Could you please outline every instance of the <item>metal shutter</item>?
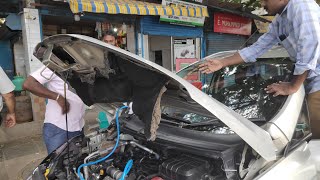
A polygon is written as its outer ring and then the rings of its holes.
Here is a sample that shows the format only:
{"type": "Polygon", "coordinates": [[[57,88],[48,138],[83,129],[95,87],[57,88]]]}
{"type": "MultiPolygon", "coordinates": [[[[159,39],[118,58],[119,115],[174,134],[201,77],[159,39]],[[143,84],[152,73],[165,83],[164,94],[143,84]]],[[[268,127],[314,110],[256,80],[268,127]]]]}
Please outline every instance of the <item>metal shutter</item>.
{"type": "Polygon", "coordinates": [[[235,35],[227,34],[211,33],[207,33],[206,36],[206,44],[207,50],[206,54],[208,55],[212,55],[211,54],[223,51],[232,50],[238,50],[241,46],[245,47],[244,43],[245,43],[247,39],[246,40],[245,36],[235,35]]]}
{"type": "Polygon", "coordinates": [[[12,50],[10,41],[6,40],[8,41],[0,41],[0,57],[1,55],[0,65],[2,68],[6,73],[9,77],[10,78],[12,79],[14,75],[14,71],[13,58],[12,50]]]}

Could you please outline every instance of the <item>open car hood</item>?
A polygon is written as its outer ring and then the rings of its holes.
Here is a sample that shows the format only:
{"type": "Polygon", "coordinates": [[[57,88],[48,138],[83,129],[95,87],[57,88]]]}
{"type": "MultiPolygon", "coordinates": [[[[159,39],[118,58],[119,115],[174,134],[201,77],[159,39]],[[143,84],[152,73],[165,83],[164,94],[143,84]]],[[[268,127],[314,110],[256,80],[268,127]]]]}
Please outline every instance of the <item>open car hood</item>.
{"type": "Polygon", "coordinates": [[[34,56],[64,79],[66,79],[75,90],[81,99],[88,105],[96,103],[133,102],[133,111],[139,118],[145,122],[145,135],[147,139],[153,139],[161,118],[160,105],[161,99],[165,99],[171,91],[179,91],[179,96],[198,104],[203,111],[208,111],[218,118],[229,127],[267,161],[275,160],[276,156],[275,147],[269,134],[264,130],[250,121],[218,101],[212,98],[183,79],[166,69],[154,63],[129,52],[107,44],[96,39],[90,37],[79,35],[56,35],[45,39],[37,45],[34,52],[34,56]]]}

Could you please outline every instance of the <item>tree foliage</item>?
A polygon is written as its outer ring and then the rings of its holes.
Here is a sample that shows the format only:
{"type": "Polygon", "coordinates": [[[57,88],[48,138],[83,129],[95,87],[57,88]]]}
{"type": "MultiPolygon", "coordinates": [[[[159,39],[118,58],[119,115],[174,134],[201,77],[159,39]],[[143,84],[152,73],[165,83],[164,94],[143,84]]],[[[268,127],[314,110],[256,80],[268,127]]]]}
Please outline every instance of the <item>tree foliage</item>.
{"type": "Polygon", "coordinates": [[[260,0],[220,0],[223,2],[238,3],[242,4],[243,6],[244,7],[251,8],[255,9],[256,7],[260,7],[260,0]]]}
{"type": "MultiPolygon", "coordinates": [[[[261,7],[260,2],[262,0],[220,0],[223,2],[229,2],[236,3],[240,3],[245,7],[254,9],[258,7],[261,7]]],[[[316,0],[317,3],[320,4],[320,0],[316,0]]]]}

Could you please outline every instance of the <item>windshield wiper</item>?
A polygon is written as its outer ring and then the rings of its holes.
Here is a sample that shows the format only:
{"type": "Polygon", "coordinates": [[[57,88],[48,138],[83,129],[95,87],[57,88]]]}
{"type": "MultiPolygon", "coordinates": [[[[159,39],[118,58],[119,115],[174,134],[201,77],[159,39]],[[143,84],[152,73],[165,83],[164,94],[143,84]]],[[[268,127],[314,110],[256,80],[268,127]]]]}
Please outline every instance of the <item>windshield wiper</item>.
{"type": "Polygon", "coordinates": [[[266,122],[266,118],[264,117],[260,118],[248,118],[248,120],[250,120],[252,122],[266,122]]]}
{"type": "Polygon", "coordinates": [[[160,122],[163,122],[176,125],[178,126],[182,126],[186,123],[179,122],[181,123],[173,121],[164,119],[162,118],[160,122]]]}
{"type": "Polygon", "coordinates": [[[207,121],[195,123],[189,124],[185,124],[181,127],[187,127],[185,126],[192,127],[201,126],[206,125],[210,125],[214,123],[215,122],[219,122],[219,119],[217,118],[213,118],[215,119],[211,119],[207,121]]]}
{"type": "Polygon", "coordinates": [[[168,116],[167,114],[162,113],[161,115],[161,119],[162,118],[169,120],[173,120],[177,122],[189,124],[192,123],[190,121],[175,117],[168,116]]]}
{"type": "MultiPolygon", "coordinates": [[[[217,118],[213,118],[209,120],[201,122],[194,123],[190,122],[190,121],[175,117],[168,116],[167,114],[162,113],[161,116],[162,120],[161,121],[168,123],[174,124],[179,126],[180,127],[195,127],[208,125],[212,125],[221,123],[221,121],[217,118]],[[174,121],[169,121],[172,120],[174,121]]],[[[247,118],[252,122],[266,122],[266,120],[263,116],[262,118],[247,118]]]]}
{"type": "MultiPolygon", "coordinates": [[[[218,118],[213,118],[215,119],[211,119],[207,121],[189,124],[184,124],[180,127],[194,127],[201,126],[210,125],[214,125],[215,123],[217,124],[221,122],[218,118]]],[[[247,119],[250,120],[252,122],[266,122],[266,120],[263,116],[263,118],[251,118],[247,119]]]]}

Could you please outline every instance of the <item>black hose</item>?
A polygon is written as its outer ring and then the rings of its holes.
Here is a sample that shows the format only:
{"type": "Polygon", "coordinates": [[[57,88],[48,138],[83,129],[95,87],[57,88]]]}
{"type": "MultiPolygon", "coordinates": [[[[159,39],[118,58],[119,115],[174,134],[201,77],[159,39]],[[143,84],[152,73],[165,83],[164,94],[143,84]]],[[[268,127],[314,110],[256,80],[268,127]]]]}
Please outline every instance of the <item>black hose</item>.
{"type": "Polygon", "coordinates": [[[113,178],[117,180],[121,179],[123,172],[120,170],[112,166],[108,166],[106,169],[106,173],[113,178]]]}

